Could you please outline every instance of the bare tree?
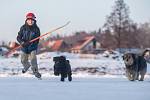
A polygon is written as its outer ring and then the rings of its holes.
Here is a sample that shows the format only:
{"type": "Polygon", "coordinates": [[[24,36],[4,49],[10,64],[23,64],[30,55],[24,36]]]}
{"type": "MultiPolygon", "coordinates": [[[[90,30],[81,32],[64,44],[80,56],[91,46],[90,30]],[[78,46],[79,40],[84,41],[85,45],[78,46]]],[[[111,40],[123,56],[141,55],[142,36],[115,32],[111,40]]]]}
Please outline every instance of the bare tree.
{"type": "Polygon", "coordinates": [[[128,35],[125,34],[129,32],[130,23],[132,23],[131,19],[129,17],[129,8],[124,1],[125,0],[117,0],[116,2],[115,0],[115,5],[113,6],[113,10],[109,16],[107,16],[106,21],[106,23],[104,25],[104,29],[109,30],[110,30],[110,31],[114,36],[117,44],[116,44],[118,48],[121,48],[122,42],[124,42],[123,39],[124,38],[128,35]]]}
{"type": "Polygon", "coordinates": [[[141,48],[149,48],[150,46],[150,23],[147,22],[139,25],[138,33],[138,37],[140,44],[141,48]]]}
{"type": "Polygon", "coordinates": [[[116,48],[116,44],[115,46],[116,42],[114,36],[111,34],[109,30],[105,30],[103,33],[103,34],[100,35],[100,41],[102,45],[103,48],[110,49],[115,49],[116,48]]]}

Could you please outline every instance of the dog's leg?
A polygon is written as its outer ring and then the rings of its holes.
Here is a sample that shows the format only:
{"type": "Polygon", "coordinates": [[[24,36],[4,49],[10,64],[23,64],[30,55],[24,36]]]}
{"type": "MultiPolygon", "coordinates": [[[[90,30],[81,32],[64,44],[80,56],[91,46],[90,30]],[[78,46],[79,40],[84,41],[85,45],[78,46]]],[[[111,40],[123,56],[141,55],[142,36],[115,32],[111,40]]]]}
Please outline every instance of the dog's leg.
{"type": "Polygon", "coordinates": [[[137,74],[136,80],[139,80],[139,71],[137,74]]]}
{"type": "Polygon", "coordinates": [[[128,70],[126,70],[126,77],[129,79],[127,80],[131,80],[131,76],[128,70]]]}
{"type": "Polygon", "coordinates": [[[134,81],[134,77],[133,73],[129,73],[129,79],[130,81],[134,81]]]}
{"type": "Polygon", "coordinates": [[[139,81],[144,81],[144,75],[141,75],[141,77],[139,81]]]}
{"type": "Polygon", "coordinates": [[[70,74],[68,77],[68,81],[72,81],[72,76],[70,74]]]}
{"type": "Polygon", "coordinates": [[[133,81],[134,81],[133,78],[133,73],[130,72],[130,70],[127,70],[126,73],[128,80],[133,81]]]}
{"type": "Polygon", "coordinates": [[[61,73],[61,80],[60,81],[64,82],[65,80],[63,73],[61,73]]]}
{"type": "Polygon", "coordinates": [[[130,81],[134,81],[134,75],[132,73],[130,76],[130,81]]]}
{"type": "Polygon", "coordinates": [[[138,73],[139,72],[135,71],[133,77],[134,80],[137,80],[138,73]]]}
{"type": "Polygon", "coordinates": [[[130,73],[130,81],[135,81],[137,77],[137,72],[136,71],[132,71],[134,72],[130,73]]]}
{"type": "Polygon", "coordinates": [[[140,72],[140,74],[141,76],[139,81],[144,81],[144,77],[146,73],[147,72],[144,71],[140,72]]]}
{"type": "Polygon", "coordinates": [[[140,69],[140,74],[141,76],[139,81],[144,81],[144,77],[147,71],[147,65],[143,67],[146,67],[144,68],[141,70],[140,69]]]}

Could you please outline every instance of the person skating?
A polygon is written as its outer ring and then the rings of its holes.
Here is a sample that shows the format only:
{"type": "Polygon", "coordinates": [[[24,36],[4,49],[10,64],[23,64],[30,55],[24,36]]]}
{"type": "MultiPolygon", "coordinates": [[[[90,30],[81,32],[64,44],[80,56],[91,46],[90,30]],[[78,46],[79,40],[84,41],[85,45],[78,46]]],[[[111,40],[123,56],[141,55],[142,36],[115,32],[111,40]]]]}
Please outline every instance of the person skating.
{"type": "Polygon", "coordinates": [[[17,40],[20,44],[22,46],[21,51],[22,49],[21,58],[21,62],[24,68],[22,69],[22,73],[26,73],[30,67],[31,65],[31,68],[35,77],[40,78],[41,78],[41,75],[38,70],[37,59],[36,55],[39,41],[39,39],[31,43],[28,41],[32,41],[31,40],[40,36],[40,30],[36,23],[36,19],[35,21],[36,18],[34,14],[32,13],[28,13],[26,16],[25,24],[21,27],[19,32],[18,33],[17,40]],[[30,59],[30,64],[29,62],[30,59]]]}

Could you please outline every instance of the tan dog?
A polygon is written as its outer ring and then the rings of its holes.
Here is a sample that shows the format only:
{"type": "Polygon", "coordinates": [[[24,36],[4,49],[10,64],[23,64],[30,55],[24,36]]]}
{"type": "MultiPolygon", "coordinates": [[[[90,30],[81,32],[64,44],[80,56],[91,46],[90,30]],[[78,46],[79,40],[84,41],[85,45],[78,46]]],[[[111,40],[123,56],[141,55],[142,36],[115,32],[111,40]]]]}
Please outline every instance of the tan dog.
{"type": "Polygon", "coordinates": [[[136,55],[132,53],[127,53],[123,55],[123,59],[126,67],[126,75],[129,80],[132,81],[136,80],[137,78],[138,67],[136,55]]]}
{"type": "Polygon", "coordinates": [[[131,53],[127,53],[123,55],[123,59],[126,67],[126,75],[130,81],[134,81],[136,80],[143,81],[144,79],[144,77],[147,71],[147,63],[145,62],[150,62],[150,50],[144,50],[144,51],[141,55],[139,54],[131,53]]]}

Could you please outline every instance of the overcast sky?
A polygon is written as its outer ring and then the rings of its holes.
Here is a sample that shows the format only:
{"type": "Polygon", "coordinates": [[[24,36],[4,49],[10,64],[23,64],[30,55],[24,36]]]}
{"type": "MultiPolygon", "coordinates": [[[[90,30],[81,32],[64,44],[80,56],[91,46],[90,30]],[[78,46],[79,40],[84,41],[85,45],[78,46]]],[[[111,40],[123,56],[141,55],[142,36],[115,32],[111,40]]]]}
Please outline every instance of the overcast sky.
{"type": "MultiPolygon", "coordinates": [[[[106,15],[109,15],[112,10],[112,6],[114,5],[115,0],[0,0],[0,36],[0,40],[16,40],[16,37],[20,27],[24,24],[25,16],[27,12],[34,12],[37,18],[37,23],[41,30],[42,34],[49,31],[54,28],[58,26],[62,25],[68,21],[71,21],[71,24],[65,28],[60,30],[59,33],[64,34],[70,34],[77,31],[81,31],[84,30],[88,32],[89,31],[97,30],[101,27],[102,27],[105,21],[106,15]]],[[[130,8],[130,13],[131,11],[130,17],[136,22],[141,23],[149,21],[150,23],[150,11],[149,13],[150,7],[150,0],[124,0],[126,3],[130,8]]],[[[55,34],[57,33],[52,33],[55,34]]]]}

